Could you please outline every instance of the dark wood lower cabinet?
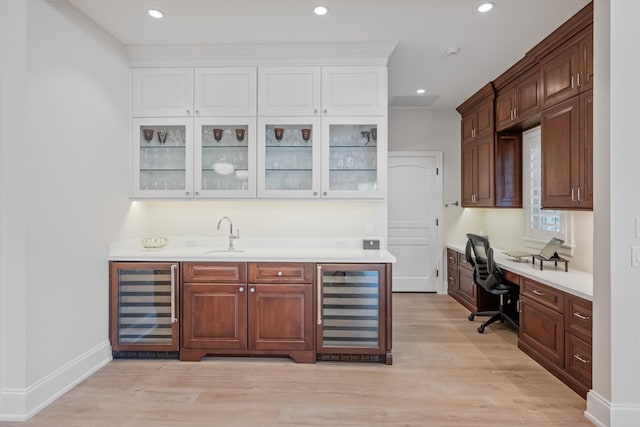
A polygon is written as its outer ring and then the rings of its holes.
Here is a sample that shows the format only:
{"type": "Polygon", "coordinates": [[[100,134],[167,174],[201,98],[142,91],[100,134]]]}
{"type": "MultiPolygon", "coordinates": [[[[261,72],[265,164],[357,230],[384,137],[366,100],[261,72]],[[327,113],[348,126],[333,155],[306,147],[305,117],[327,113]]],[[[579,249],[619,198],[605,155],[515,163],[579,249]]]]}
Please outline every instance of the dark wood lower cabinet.
{"type": "Polygon", "coordinates": [[[183,286],[183,336],[180,360],[200,360],[203,356],[216,354],[251,355],[279,355],[288,356],[299,362],[311,363],[315,361],[313,342],[313,265],[308,263],[267,264],[249,263],[248,267],[243,263],[183,263],[185,282],[183,286]],[[250,281],[263,282],[259,283],[247,282],[247,270],[250,281]],[[216,283],[233,280],[237,283],[216,283]],[[309,283],[295,283],[305,280],[309,283]]]}
{"type": "Polygon", "coordinates": [[[559,367],[563,367],[564,363],[564,319],[563,314],[535,302],[525,297],[520,297],[520,319],[519,344],[520,348],[526,348],[525,352],[532,352],[559,367]]]}

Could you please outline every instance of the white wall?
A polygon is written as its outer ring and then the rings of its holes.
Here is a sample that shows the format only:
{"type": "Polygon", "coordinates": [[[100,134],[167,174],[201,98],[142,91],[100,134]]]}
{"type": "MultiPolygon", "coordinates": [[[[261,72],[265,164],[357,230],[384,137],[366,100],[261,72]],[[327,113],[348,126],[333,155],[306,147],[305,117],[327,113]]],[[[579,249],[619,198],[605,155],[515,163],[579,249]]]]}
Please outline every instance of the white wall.
{"type": "Polygon", "coordinates": [[[640,299],[640,268],[632,267],[630,254],[632,246],[640,246],[640,239],[635,228],[635,221],[640,215],[640,198],[638,198],[637,179],[632,173],[638,169],[640,146],[637,142],[637,101],[640,97],[640,88],[635,84],[640,60],[633,52],[640,36],[637,18],[640,14],[640,2],[628,0],[595,0],[595,54],[594,117],[594,155],[595,209],[594,222],[598,245],[595,249],[594,288],[594,371],[593,390],[588,394],[587,414],[602,426],[640,426],[640,394],[637,389],[640,378],[637,361],[640,356],[640,342],[637,330],[637,303],[640,299]]]}
{"type": "Polygon", "coordinates": [[[12,73],[7,73],[3,87],[12,89],[3,100],[2,122],[10,125],[2,134],[2,267],[0,329],[1,349],[0,418],[23,419],[110,358],[108,339],[108,286],[107,245],[111,241],[128,237],[133,228],[122,228],[125,217],[141,217],[131,210],[128,198],[129,84],[128,62],[123,47],[66,4],[33,0],[26,2],[10,0],[2,3],[2,36],[20,44],[20,33],[27,36],[21,47],[27,58],[2,55],[12,73]],[[4,14],[10,3],[14,9],[4,14]],[[21,69],[25,72],[22,76],[15,74],[21,69]],[[4,27],[7,21],[13,28],[4,27]]]}

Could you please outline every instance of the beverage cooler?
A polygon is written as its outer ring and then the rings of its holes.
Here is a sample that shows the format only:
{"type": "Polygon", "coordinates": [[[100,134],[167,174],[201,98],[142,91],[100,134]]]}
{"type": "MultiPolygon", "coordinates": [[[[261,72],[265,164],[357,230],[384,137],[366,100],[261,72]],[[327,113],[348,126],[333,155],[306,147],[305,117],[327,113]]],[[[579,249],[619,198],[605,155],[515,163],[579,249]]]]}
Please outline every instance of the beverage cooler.
{"type": "Polygon", "coordinates": [[[386,320],[391,318],[391,293],[387,286],[391,272],[391,266],[383,264],[317,264],[317,357],[318,361],[329,360],[358,361],[375,361],[391,364],[391,322],[386,320]]]}
{"type": "Polygon", "coordinates": [[[110,262],[110,269],[110,337],[114,358],[155,357],[177,357],[178,348],[178,324],[177,320],[179,271],[177,263],[117,262],[110,262]]]}

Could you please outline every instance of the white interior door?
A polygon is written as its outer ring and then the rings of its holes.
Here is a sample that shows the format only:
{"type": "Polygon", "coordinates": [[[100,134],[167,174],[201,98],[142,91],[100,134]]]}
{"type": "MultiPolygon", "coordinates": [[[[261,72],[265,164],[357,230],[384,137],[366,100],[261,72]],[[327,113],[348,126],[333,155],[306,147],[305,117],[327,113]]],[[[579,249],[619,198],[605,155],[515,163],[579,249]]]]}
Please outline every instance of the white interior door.
{"type": "Polygon", "coordinates": [[[443,203],[442,196],[442,152],[390,152],[388,170],[388,248],[398,259],[393,268],[393,292],[436,292],[441,289],[438,271],[442,269],[441,231],[438,224],[443,203]]]}

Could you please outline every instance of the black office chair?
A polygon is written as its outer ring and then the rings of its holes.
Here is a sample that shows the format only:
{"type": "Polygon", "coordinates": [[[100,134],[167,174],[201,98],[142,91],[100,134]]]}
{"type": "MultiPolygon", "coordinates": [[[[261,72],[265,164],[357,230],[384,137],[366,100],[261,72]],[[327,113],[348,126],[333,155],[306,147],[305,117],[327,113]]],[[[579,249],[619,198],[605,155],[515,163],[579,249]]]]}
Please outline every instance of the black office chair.
{"type": "Polygon", "coordinates": [[[486,237],[473,234],[467,234],[468,239],[465,250],[466,260],[473,266],[473,279],[476,285],[480,286],[490,293],[499,296],[499,304],[498,311],[484,311],[472,313],[467,317],[472,322],[476,316],[490,316],[490,318],[477,328],[479,333],[483,333],[486,326],[499,320],[503,323],[505,320],[515,328],[518,329],[518,324],[509,315],[505,313],[505,307],[512,302],[512,298],[518,294],[518,286],[504,279],[502,272],[495,263],[493,256],[493,250],[490,246],[488,238],[486,237]]]}

